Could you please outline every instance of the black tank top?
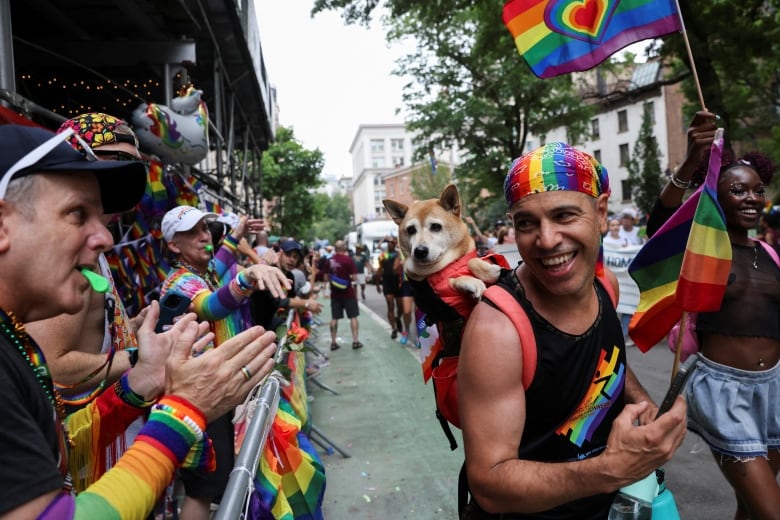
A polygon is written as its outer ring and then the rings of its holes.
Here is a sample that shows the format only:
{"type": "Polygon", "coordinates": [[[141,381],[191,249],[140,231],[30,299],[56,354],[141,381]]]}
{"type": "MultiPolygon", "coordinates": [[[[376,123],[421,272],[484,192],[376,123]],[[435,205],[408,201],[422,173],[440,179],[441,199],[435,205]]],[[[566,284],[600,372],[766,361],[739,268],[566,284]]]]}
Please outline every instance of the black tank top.
{"type": "MultiPolygon", "coordinates": [[[[537,366],[533,382],[526,391],[526,418],[524,431],[517,455],[522,459],[549,462],[562,462],[586,459],[600,454],[605,448],[613,420],[622,410],[625,404],[624,388],[626,368],[626,355],[620,322],[607,292],[598,280],[594,281],[594,288],[599,299],[599,316],[583,335],[575,336],[560,331],[535,312],[512,270],[499,281],[522,305],[532,325],[537,345],[537,366]]],[[[472,518],[531,519],[606,519],[613,497],[613,493],[592,496],[565,504],[545,512],[531,514],[507,513],[500,515],[483,514],[472,518]]]]}
{"type": "Polygon", "coordinates": [[[697,331],[732,336],[780,338],[780,269],[760,244],[756,243],[753,248],[732,243],[732,264],[727,287],[719,311],[707,313],[699,313],[697,319],[697,331]]]}

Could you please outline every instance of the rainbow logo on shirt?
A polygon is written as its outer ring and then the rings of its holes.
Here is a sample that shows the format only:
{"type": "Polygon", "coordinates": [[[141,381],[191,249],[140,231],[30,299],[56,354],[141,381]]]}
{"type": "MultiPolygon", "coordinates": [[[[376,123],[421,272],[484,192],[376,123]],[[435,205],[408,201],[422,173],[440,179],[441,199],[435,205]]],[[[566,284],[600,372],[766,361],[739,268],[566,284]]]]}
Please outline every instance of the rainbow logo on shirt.
{"type": "Polygon", "coordinates": [[[621,393],[625,380],[625,364],[619,362],[619,348],[614,346],[610,355],[602,349],[590,387],[585,395],[569,419],[556,430],[557,434],[567,438],[578,447],[582,447],[585,441],[590,439],[608,412],[614,399],[621,393]]]}

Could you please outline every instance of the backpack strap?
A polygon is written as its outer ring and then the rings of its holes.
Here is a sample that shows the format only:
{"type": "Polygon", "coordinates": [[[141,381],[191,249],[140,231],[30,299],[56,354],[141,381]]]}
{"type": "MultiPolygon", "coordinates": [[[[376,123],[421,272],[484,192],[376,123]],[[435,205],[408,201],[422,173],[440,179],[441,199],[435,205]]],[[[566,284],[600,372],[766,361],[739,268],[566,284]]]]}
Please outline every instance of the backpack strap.
{"type": "Polygon", "coordinates": [[[522,371],[522,381],[524,389],[528,389],[534,379],[537,361],[537,353],[535,337],[531,324],[525,311],[512,294],[505,287],[498,285],[491,285],[483,295],[483,299],[487,298],[496,308],[504,313],[512,322],[518,334],[522,351],[523,364],[522,371]]]}
{"type": "Polygon", "coordinates": [[[777,265],[780,268],[780,258],[776,250],[771,245],[761,239],[757,240],[777,265]]]}

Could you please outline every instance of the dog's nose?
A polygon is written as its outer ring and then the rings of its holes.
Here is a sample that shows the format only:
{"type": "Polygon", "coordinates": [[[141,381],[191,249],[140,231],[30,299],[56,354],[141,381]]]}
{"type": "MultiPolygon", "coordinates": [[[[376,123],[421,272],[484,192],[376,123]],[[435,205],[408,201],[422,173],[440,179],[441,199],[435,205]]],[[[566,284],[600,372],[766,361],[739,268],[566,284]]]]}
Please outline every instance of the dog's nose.
{"type": "Polygon", "coordinates": [[[427,258],[429,251],[427,247],[425,246],[417,246],[414,250],[414,254],[415,258],[419,259],[423,259],[427,258]]]}

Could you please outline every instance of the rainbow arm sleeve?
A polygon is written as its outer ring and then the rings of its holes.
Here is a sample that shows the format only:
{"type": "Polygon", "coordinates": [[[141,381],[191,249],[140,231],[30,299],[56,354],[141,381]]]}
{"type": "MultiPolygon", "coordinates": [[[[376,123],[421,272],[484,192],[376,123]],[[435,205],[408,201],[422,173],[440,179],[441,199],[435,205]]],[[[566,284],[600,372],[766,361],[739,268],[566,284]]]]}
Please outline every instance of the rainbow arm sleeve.
{"type": "Polygon", "coordinates": [[[248,293],[241,290],[236,282],[232,280],[213,292],[201,277],[186,270],[181,270],[172,278],[164,284],[162,293],[164,294],[170,291],[174,291],[189,297],[192,302],[192,310],[198,315],[199,319],[209,321],[216,321],[224,318],[240,306],[242,301],[248,293]]]}
{"type": "Polygon", "coordinates": [[[222,245],[218,250],[213,259],[213,263],[216,275],[221,280],[226,272],[237,262],[238,243],[234,237],[230,236],[226,236],[223,240],[222,245]]]}
{"type": "MultiPolygon", "coordinates": [[[[186,461],[193,445],[204,439],[205,418],[200,411],[185,400],[172,396],[166,396],[155,406],[132,446],[121,458],[115,466],[85,491],[76,497],[66,494],[59,495],[39,517],[45,520],[66,519],[93,519],[98,518],[107,520],[134,519],[143,520],[152,509],[157,499],[171,480],[177,467],[186,461]]],[[[213,457],[208,467],[213,470],[213,457]]]]}

